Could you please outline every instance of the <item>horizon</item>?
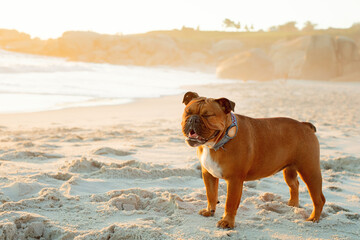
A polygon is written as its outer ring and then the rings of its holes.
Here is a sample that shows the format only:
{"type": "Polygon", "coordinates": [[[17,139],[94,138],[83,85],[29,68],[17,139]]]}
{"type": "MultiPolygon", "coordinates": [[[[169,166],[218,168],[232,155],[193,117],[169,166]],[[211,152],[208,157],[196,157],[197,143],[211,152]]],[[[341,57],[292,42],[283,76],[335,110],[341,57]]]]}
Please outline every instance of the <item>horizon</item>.
{"type": "Polygon", "coordinates": [[[316,29],[339,28],[349,28],[355,23],[360,22],[357,11],[360,7],[360,2],[353,0],[345,0],[340,4],[336,0],[311,2],[310,0],[299,1],[279,0],[270,2],[257,0],[256,1],[240,2],[235,0],[217,1],[209,1],[201,0],[194,2],[187,1],[179,2],[161,0],[145,1],[140,0],[123,2],[112,0],[98,1],[100,0],[89,1],[79,0],[74,2],[69,0],[57,1],[36,0],[32,1],[16,0],[7,0],[2,5],[3,12],[0,16],[0,28],[7,29],[12,29],[29,34],[33,38],[47,39],[60,37],[65,31],[91,31],[104,34],[135,34],[155,31],[180,29],[184,26],[205,31],[226,31],[222,21],[227,18],[236,22],[240,22],[242,32],[245,26],[254,26],[254,31],[262,30],[267,31],[270,27],[280,25],[292,21],[297,22],[297,28],[301,29],[306,21],[316,24],[316,29]]]}

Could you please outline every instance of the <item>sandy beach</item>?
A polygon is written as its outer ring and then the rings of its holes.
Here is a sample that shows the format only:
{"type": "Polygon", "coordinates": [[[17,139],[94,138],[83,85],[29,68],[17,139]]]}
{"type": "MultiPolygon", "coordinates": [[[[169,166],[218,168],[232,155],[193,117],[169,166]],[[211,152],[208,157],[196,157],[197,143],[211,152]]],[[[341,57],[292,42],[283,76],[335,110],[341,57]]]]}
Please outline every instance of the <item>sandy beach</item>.
{"type": "Polygon", "coordinates": [[[185,144],[180,125],[183,110],[182,95],[137,100],[131,103],[121,105],[74,108],[31,113],[0,114],[0,239],[360,239],[360,83],[343,83],[291,80],[263,82],[240,82],[216,85],[184,87],[184,92],[191,90],[208,97],[226,97],[236,103],[235,112],[252,117],[289,117],[302,121],[310,121],[316,126],[321,148],[321,160],[324,194],[327,200],[320,223],[305,222],[312,209],[312,203],[304,183],[300,179],[300,208],[286,206],[290,194],[281,172],[271,177],[256,181],[246,182],[234,229],[224,230],[216,228],[216,223],[223,215],[226,196],[226,183],[221,179],[219,186],[219,200],[218,209],[214,217],[206,218],[198,215],[198,211],[206,206],[205,188],[201,178],[200,167],[194,149],[185,144]]]}

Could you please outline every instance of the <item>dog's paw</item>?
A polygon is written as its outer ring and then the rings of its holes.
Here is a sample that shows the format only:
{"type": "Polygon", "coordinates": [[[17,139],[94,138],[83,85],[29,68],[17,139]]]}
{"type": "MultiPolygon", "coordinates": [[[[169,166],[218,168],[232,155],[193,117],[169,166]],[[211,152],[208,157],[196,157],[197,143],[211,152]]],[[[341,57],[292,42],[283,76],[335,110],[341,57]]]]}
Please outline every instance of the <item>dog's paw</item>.
{"type": "Polygon", "coordinates": [[[319,217],[310,216],[306,221],[315,222],[313,223],[318,223],[320,219],[319,217]]]}
{"type": "Polygon", "coordinates": [[[297,200],[298,201],[294,200],[291,200],[291,198],[288,202],[288,206],[295,207],[299,207],[299,201],[297,200]]]}
{"type": "Polygon", "coordinates": [[[211,210],[203,209],[199,211],[199,214],[206,217],[214,216],[215,210],[211,210]]]}
{"type": "Polygon", "coordinates": [[[221,220],[217,222],[217,227],[225,229],[230,229],[234,228],[235,224],[235,221],[230,221],[225,219],[221,219],[221,220]]]}
{"type": "Polygon", "coordinates": [[[320,219],[320,214],[316,214],[314,210],[306,221],[311,221],[315,223],[318,223],[320,219]]]}

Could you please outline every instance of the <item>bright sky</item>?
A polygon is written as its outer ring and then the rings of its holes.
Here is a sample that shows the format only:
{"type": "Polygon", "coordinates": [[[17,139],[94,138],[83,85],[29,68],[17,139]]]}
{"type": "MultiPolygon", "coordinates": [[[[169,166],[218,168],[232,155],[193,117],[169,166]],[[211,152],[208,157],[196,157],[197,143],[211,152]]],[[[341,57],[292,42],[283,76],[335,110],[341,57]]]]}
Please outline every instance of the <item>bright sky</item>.
{"type": "Polygon", "coordinates": [[[242,26],[254,24],[255,30],[262,29],[266,30],[270,27],[292,21],[297,21],[300,29],[307,20],[317,24],[319,29],[331,27],[344,28],[350,27],[355,22],[360,22],[360,0],[253,0],[139,0],[0,0],[0,28],[13,29],[28,33],[33,37],[48,38],[58,38],[64,31],[73,30],[95,31],[95,32],[112,34],[119,33],[127,34],[136,33],[141,33],[154,30],[163,30],[180,29],[184,26],[195,28],[199,26],[201,30],[223,30],[222,23],[224,19],[228,18],[236,22],[240,22],[242,26]]]}

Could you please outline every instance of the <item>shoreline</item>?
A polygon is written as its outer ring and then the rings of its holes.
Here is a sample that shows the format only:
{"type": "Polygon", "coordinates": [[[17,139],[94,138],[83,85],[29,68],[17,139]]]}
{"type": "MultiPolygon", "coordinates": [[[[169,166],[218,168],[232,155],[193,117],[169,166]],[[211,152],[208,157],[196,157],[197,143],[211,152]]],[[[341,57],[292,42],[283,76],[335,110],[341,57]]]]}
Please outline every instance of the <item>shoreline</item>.
{"type": "Polygon", "coordinates": [[[85,106],[79,107],[73,107],[53,110],[49,110],[34,112],[10,113],[0,113],[0,126],[5,126],[7,125],[13,128],[20,127],[39,127],[44,126],[44,124],[56,125],[73,126],[78,124],[84,121],[86,125],[90,127],[94,126],[98,126],[97,122],[102,125],[107,125],[112,123],[116,119],[119,121],[130,122],[134,119],[139,119],[148,120],[165,117],[164,111],[171,111],[173,108],[166,106],[171,103],[172,103],[181,98],[182,101],[182,95],[173,95],[169,96],[164,96],[156,98],[148,98],[136,99],[133,101],[128,103],[113,105],[85,106]],[[161,105],[157,108],[150,108],[155,105],[161,105]],[[150,110],[155,110],[149,114],[148,114],[150,110]],[[44,121],[40,123],[39,118],[44,121]],[[139,109],[134,112],[133,109],[139,109]],[[100,120],[102,119],[106,120],[103,122],[100,120]],[[127,113],[125,117],[123,113],[127,113]]]}

